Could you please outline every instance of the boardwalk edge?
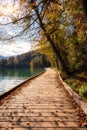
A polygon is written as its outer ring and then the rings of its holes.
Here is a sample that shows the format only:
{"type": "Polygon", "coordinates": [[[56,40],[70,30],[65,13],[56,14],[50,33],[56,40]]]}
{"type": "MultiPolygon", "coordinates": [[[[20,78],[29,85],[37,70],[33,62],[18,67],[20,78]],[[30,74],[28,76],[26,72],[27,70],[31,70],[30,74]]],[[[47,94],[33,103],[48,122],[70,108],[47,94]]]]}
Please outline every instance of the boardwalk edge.
{"type": "Polygon", "coordinates": [[[33,76],[28,78],[19,84],[8,90],[2,94],[0,96],[0,100],[7,96],[17,89],[19,87],[28,81],[33,79],[37,77],[46,72],[46,69],[40,73],[37,74],[33,76]]]}
{"type": "Polygon", "coordinates": [[[70,86],[64,82],[59,73],[58,73],[60,81],[61,81],[65,89],[69,94],[76,102],[82,110],[86,116],[87,114],[87,103],[83,98],[82,100],[82,96],[81,98],[76,92],[74,92],[70,86]]]}

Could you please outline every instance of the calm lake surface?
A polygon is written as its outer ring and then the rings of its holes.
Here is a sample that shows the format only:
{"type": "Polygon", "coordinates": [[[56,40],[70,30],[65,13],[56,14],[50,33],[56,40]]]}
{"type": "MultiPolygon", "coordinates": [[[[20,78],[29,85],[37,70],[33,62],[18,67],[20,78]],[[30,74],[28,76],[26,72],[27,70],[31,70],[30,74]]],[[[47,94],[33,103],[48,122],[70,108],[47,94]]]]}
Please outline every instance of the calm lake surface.
{"type": "Polygon", "coordinates": [[[45,69],[40,68],[36,69],[32,70],[34,69],[30,70],[29,68],[25,68],[21,67],[23,68],[18,68],[6,69],[6,68],[4,69],[0,69],[0,96],[2,94],[6,91],[7,91],[17,85],[24,81],[26,79],[39,73],[43,71],[45,69]]]}

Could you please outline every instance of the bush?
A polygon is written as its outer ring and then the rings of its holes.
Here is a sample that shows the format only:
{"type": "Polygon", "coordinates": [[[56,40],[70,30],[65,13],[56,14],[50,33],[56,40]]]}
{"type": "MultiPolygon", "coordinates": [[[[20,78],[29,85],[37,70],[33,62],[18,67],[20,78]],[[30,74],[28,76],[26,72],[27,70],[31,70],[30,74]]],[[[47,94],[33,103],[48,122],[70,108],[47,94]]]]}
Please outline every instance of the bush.
{"type": "Polygon", "coordinates": [[[79,95],[83,97],[87,98],[87,85],[82,85],[80,89],[79,90],[79,95]]]}

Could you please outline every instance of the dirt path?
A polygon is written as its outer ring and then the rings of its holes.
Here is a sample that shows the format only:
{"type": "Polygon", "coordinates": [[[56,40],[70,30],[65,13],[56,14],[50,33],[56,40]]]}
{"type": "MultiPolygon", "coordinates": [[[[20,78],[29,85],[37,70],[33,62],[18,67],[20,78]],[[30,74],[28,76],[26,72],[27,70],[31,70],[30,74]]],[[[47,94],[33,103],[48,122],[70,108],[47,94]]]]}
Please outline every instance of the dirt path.
{"type": "Polygon", "coordinates": [[[64,91],[63,87],[60,82],[61,81],[57,82],[56,78],[57,74],[54,70],[50,69],[47,69],[47,71],[45,73],[38,77],[30,81],[29,81],[20,88],[22,89],[15,90],[17,91],[13,93],[7,97],[2,101],[3,103],[4,104],[0,105],[0,130],[12,130],[10,129],[19,130],[81,130],[86,130],[86,128],[78,128],[79,126],[79,117],[75,109],[71,103],[70,102],[64,91]]]}

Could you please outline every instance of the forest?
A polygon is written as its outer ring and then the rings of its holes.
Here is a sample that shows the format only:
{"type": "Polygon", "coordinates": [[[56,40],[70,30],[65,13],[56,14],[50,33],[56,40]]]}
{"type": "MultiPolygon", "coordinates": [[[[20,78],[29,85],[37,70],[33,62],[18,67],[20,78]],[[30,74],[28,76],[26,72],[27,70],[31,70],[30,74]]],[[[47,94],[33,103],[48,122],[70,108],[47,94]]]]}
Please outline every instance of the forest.
{"type": "MultiPolygon", "coordinates": [[[[9,37],[9,40],[13,39],[11,38],[16,38],[26,34],[27,34],[29,39],[31,38],[33,41],[37,43],[38,44],[33,45],[34,48],[38,48],[38,51],[43,54],[46,54],[48,58],[52,63],[55,68],[56,65],[56,68],[60,73],[64,80],[65,79],[67,83],[69,83],[74,90],[78,93],[83,96],[87,96],[87,45],[87,1],[85,0],[35,0],[19,0],[20,10],[19,15],[16,17],[12,15],[10,17],[11,21],[4,24],[6,25],[2,24],[4,26],[12,25],[21,26],[24,28],[17,34],[14,35],[16,36],[9,37]],[[41,48],[43,48],[43,51],[41,51],[41,48]]],[[[14,6],[16,2],[15,0],[14,0],[14,6]]],[[[16,60],[15,63],[17,62],[16,60]]]]}
{"type": "Polygon", "coordinates": [[[51,66],[51,64],[47,58],[48,57],[44,54],[40,54],[39,52],[31,51],[29,52],[14,56],[12,56],[0,59],[0,69],[7,68],[11,68],[9,69],[14,68],[27,67],[32,68],[33,66],[33,70],[35,68],[41,67],[39,68],[43,68],[51,66]]]}

